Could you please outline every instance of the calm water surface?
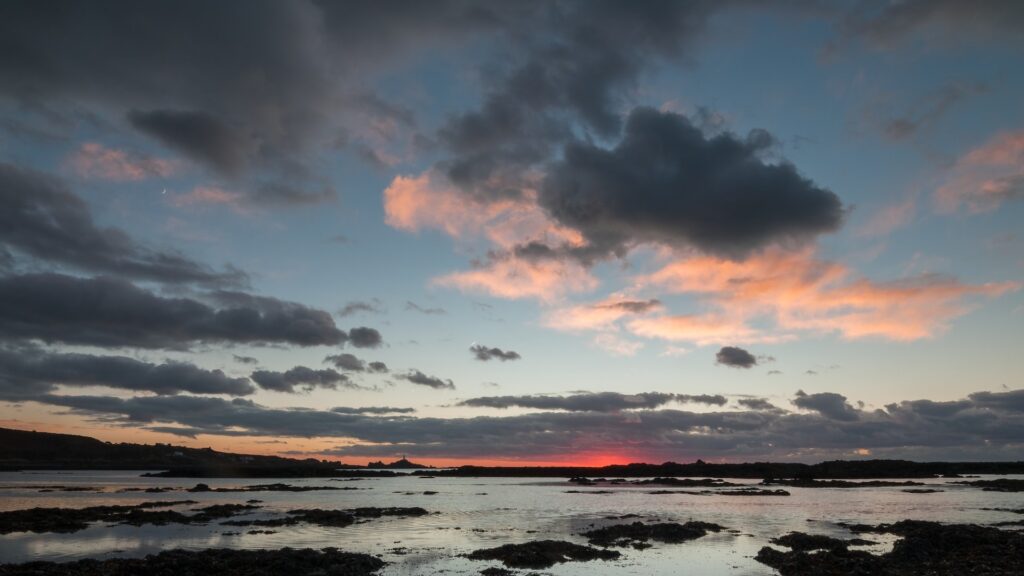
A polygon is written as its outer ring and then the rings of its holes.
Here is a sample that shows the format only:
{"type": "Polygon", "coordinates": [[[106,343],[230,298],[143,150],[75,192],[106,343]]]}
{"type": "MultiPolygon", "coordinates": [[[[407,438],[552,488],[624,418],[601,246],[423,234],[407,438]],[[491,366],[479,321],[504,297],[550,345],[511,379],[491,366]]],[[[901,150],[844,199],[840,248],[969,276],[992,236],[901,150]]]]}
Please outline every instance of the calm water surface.
{"type": "MultiPolygon", "coordinates": [[[[296,508],[350,508],[364,506],[419,506],[437,514],[414,518],[383,518],[338,529],[306,525],[275,528],[276,534],[247,535],[248,528],[222,526],[215,522],[205,526],[107,526],[100,523],[73,534],[18,533],[0,536],[0,562],[140,556],[166,549],[324,547],[381,555],[389,564],[381,575],[436,574],[474,574],[497,563],[471,561],[457,556],[481,548],[540,539],[561,539],[586,544],[577,534],[594,526],[623,522],[605,517],[636,514],[646,521],[686,521],[692,519],[717,523],[735,531],[714,534],[683,544],[657,544],[646,550],[621,549],[623,557],[613,562],[564,563],[542,572],[561,575],[639,574],[766,575],[776,574],[752,558],[770,539],[794,530],[849,538],[850,534],[836,523],[879,523],[910,519],[983,524],[1021,518],[1017,515],[983,508],[1024,508],[1024,494],[989,492],[951,484],[946,480],[924,480],[945,491],[932,494],[907,494],[899,488],[827,489],[786,488],[793,496],[782,497],[669,494],[650,494],[665,487],[579,487],[557,479],[501,478],[435,478],[401,477],[339,482],[323,479],[157,479],[140,477],[138,471],[0,473],[0,511],[39,507],[79,507],[163,500],[197,500],[200,504],[175,508],[184,511],[209,504],[242,503],[251,498],[263,500],[264,508],[244,518],[258,518],[296,508]],[[213,487],[231,487],[275,482],[360,488],[342,491],[230,493],[117,493],[121,488],[161,486],[190,487],[201,481],[213,487]],[[91,486],[103,492],[39,492],[33,485],[91,486]],[[593,494],[598,490],[613,490],[612,494],[593,494]]],[[[870,535],[879,544],[866,549],[883,553],[892,544],[892,537],[870,535]]],[[[756,484],[752,479],[733,482],[756,484]]]]}

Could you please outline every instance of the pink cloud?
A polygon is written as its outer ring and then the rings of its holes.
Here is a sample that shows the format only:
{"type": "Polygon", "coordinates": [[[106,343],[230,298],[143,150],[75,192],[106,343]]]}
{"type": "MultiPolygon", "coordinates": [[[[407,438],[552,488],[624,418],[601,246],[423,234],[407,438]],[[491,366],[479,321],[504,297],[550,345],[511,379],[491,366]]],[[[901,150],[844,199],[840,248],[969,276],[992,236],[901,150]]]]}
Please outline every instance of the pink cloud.
{"type": "Polygon", "coordinates": [[[877,237],[887,236],[894,231],[907,225],[913,219],[916,208],[916,202],[911,198],[897,204],[892,204],[884,207],[869,218],[857,231],[858,235],[864,236],[877,237]]]}
{"type": "Polygon", "coordinates": [[[216,186],[197,186],[189,192],[184,194],[175,194],[169,200],[171,204],[179,208],[200,205],[221,205],[226,206],[237,212],[246,212],[241,202],[242,198],[241,193],[226,190],[216,186]]]}
{"type": "Polygon", "coordinates": [[[480,202],[451,186],[443,177],[430,170],[414,177],[397,176],[384,191],[385,222],[395,228],[412,232],[428,229],[437,229],[457,240],[484,239],[494,247],[497,253],[473,269],[448,274],[435,279],[434,284],[510,299],[532,298],[552,303],[569,293],[590,291],[597,287],[597,281],[586,268],[577,263],[558,259],[532,259],[518,257],[511,251],[517,246],[533,242],[543,242],[547,244],[578,246],[584,242],[579,232],[555,224],[536,203],[535,193],[527,189],[521,197],[493,202],[480,202]]]}
{"type": "Polygon", "coordinates": [[[165,178],[172,175],[177,169],[176,164],[170,160],[137,156],[123,150],[108,148],[97,142],[85,142],[65,162],[78,177],[85,178],[118,181],[138,181],[156,177],[165,178]]]}
{"type": "Polygon", "coordinates": [[[612,328],[620,320],[626,317],[632,317],[662,310],[663,306],[658,301],[637,299],[622,295],[614,295],[597,302],[560,308],[550,311],[545,321],[546,325],[556,329],[569,331],[600,330],[612,328]]]}
{"type": "Polygon", "coordinates": [[[1008,199],[1024,199],[1024,131],[997,135],[984,145],[969,152],[957,161],[948,179],[935,193],[935,201],[940,210],[951,213],[964,204],[973,213],[993,210],[1008,199]]]}

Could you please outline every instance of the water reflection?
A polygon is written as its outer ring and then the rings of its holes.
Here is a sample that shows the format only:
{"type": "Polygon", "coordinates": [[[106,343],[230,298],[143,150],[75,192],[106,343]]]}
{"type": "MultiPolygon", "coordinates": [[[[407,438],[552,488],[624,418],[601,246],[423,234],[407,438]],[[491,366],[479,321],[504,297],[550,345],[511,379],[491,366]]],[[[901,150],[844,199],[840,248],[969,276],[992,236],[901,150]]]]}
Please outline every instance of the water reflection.
{"type": "MultiPolygon", "coordinates": [[[[272,534],[248,534],[250,528],[219,525],[109,526],[98,524],[72,534],[19,533],[0,536],[0,560],[7,563],[34,560],[69,560],[87,557],[140,556],[166,549],[328,547],[380,555],[390,563],[381,574],[405,575],[445,571],[452,574],[476,574],[487,564],[458,557],[477,548],[536,539],[565,539],[583,543],[578,533],[610,523],[635,521],[611,517],[634,515],[645,521],[708,521],[733,529],[679,545],[657,545],[643,552],[626,548],[618,561],[561,564],[547,571],[556,574],[677,574],[683,566],[688,573],[715,575],[768,575],[774,572],[751,558],[772,538],[794,530],[848,538],[849,534],[839,523],[881,523],[908,519],[984,523],[1020,519],[1015,515],[983,508],[1020,508],[1018,495],[984,491],[933,480],[945,492],[909,495],[898,488],[843,489],[790,489],[790,497],[729,496],[676,493],[651,494],[658,488],[617,486],[609,494],[594,494],[594,489],[549,480],[452,478],[380,478],[341,483],[323,479],[203,480],[213,488],[281,482],[307,486],[355,486],[360,490],[256,493],[119,492],[125,488],[170,487],[188,488],[196,483],[186,479],[141,478],[138,472],[84,472],[76,473],[0,473],[0,510],[36,507],[73,507],[191,499],[200,503],[173,508],[183,512],[205,505],[262,500],[263,508],[244,518],[267,518],[294,508],[351,508],[363,506],[420,506],[437,514],[407,518],[384,517],[342,528],[301,525],[275,528],[272,534]],[[42,485],[85,486],[100,488],[100,492],[38,492],[42,485]]],[[[894,541],[890,536],[871,537],[879,543],[868,550],[883,551],[894,541]]]]}

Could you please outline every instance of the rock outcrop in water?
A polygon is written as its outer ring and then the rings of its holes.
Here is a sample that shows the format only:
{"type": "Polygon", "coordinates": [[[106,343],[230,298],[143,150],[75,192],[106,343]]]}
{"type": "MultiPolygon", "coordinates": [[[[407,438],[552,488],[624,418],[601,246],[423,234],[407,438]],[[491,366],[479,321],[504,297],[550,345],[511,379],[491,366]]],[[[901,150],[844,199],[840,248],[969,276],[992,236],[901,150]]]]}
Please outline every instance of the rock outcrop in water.
{"type": "Polygon", "coordinates": [[[260,484],[237,487],[224,487],[212,488],[208,485],[204,483],[200,483],[191,488],[187,489],[188,492],[196,493],[207,492],[228,493],[243,492],[296,492],[319,491],[357,490],[360,488],[347,486],[298,486],[280,483],[266,484],[260,484]]]}
{"type": "Polygon", "coordinates": [[[837,576],[860,575],[883,576],[926,575],[958,575],[1019,576],[1024,568],[1024,534],[976,525],[946,525],[930,522],[908,520],[889,525],[859,525],[847,526],[852,531],[862,533],[887,533],[901,536],[890,553],[879,555],[849,549],[849,545],[859,542],[796,533],[774,540],[778,544],[791,547],[791,551],[782,551],[766,546],[757,553],[756,560],[776,569],[784,576],[837,576]]]}
{"type": "Polygon", "coordinates": [[[372,555],[342,552],[331,548],[321,550],[284,548],[279,550],[239,550],[217,549],[198,551],[172,550],[138,559],[128,558],[117,558],[105,560],[81,560],[67,563],[39,562],[0,565],[0,576],[132,576],[144,574],[155,576],[275,576],[286,575],[365,576],[374,574],[386,564],[372,555]]]}
{"type": "MultiPolygon", "coordinates": [[[[91,522],[105,522],[138,525],[146,524],[191,523],[207,522],[210,518],[201,511],[198,515],[187,515],[171,510],[153,510],[179,505],[198,503],[190,500],[182,501],[146,502],[134,505],[119,505],[97,506],[82,508],[35,508],[0,512],[0,534],[19,532],[43,532],[70,533],[86,529],[91,522]]],[[[220,509],[215,513],[223,513],[225,509],[220,509]]]]}
{"type": "Polygon", "coordinates": [[[961,481],[955,482],[955,484],[968,485],[981,488],[985,491],[1006,492],[1020,492],[1024,491],[1024,480],[1020,479],[1015,479],[999,478],[1001,479],[987,480],[961,481]]]}
{"type": "Polygon", "coordinates": [[[697,521],[689,521],[684,524],[670,523],[645,524],[641,522],[608,526],[581,533],[592,544],[608,547],[613,546],[641,546],[651,540],[666,543],[679,543],[700,538],[711,532],[719,532],[725,528],[716,524],[697,521]]]}
{"type": "Polygon", "coordinates": [[[760,483],[763,485],[780,485],[792,487],[809,488],[860,488],[893,487],[925,486],[925,483],[913,481],[889,481],[881,480],[861,481],[857,482],[841,480],[816,480],[803,478],[787,479],[780,479],[766,478],[760,483]]]}
{"type": "Polygon", "coordinates": [[[286,516],[277,518],[248,520],[232,520],[221,523],[228,526],[253,526],[274,527],[291,526],[299,524],[311,524],[332,527],[344,527],[353,524],[360,519],[378,518],[386,516],[407,517],[423,516],[430,513],[426,510],[419,507],[402,508],[398,507],[381,508],[373,507],[364,507],[346,510],[304,509],[289,510],[286,516]]]}
{"type": "Polygon", "coordinates": [[[564,541],[544,540],[518,544],[508,544],[494,548],[476,550],[466,556],[474,560],[498,560],[508,567],[515,568],[542,569],[549,568],[557,563],[573,561],[612,560],[621,557],[619,552],[580,545],[564,541]]]}

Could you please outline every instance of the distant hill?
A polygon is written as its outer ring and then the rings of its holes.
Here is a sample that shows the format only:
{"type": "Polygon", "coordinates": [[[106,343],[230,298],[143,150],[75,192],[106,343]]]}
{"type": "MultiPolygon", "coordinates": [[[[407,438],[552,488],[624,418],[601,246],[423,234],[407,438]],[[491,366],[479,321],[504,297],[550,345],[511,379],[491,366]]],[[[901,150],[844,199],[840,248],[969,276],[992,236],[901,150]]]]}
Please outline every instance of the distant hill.
{"type": "MultiPolygon", "coordinates": [[[[168,477],[308,477],[389,476],[401,474],[392,470],[429,468],[403,458],[390,464],[371,462],[368,468],[382,468],[387,470],[368,470],[363,467],[313,459],[302,460],[269,456],[239,454],[161,444],[110,443],[84,436],[28,431],[0,428],[0,470],[43,469],[88,469],[167,470],[157,475],[168,477]]],[[[1024,474],[1024,462],[918,462],[899,460],[828,461],[815,464],[762,462],[727,464],[706,463],[699,460],[693,463],[632,464],[597,467],[494,467],[468,466],[428,471],[430,475],[493,477],[704,477],[830,479],[906,478],[980,474],[1024,474]]]]}
{"type": "Polygon", "coordinates": [[[290,469],[299,471],[303,475],[322,475],[313,473],[321,470],[326,477],[346,465],[335,462],[326,462],[313,459],[301,460],[269,456],[238,454],[215,451],[209,448],[199,449],[163,444],[108,443],[91,437],[0,428],[0,469],[8,470],[27,469],[109,469],[154,470],[174,468],[199,468],[225,471],[255,468],[279,471],[280,475],[292,476],[283,472],[290,469]]]}
{"type": "Polygon", "coordinates": [[[902,460],[880,460],[828,461],[815,464],[762,462],[746,463],[707,463],[699,460],[693,463],[668,462],[661,464],[638,463],[597,467],[493,467],[465,466],[432,472],[431,475],[465,477],[665,477],[702,477],[768,479],[865,479],[891,478],[925,478],[941,476],[988,474],[1024,474],[1024,461],[1010,462],[918,462],[902,460]]]}

